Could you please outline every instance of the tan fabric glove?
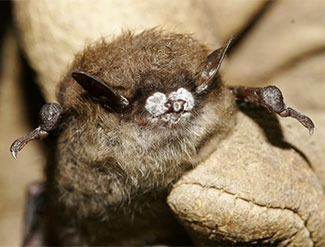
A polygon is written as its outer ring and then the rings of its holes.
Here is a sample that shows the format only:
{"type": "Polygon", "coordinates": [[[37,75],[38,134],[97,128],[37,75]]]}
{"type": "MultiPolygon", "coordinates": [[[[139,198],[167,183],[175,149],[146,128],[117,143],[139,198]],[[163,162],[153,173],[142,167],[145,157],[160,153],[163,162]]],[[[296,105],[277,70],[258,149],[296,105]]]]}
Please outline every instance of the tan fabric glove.
{"type": "MultiPolygon", "coordinates": [[[[316,136],[312,137],[296,123],[282,119],[283,137],[277,121],[269,117],[267,113],[256,110],[249,110],[249,114],[253,119],[242,113],[238,114],[238,123],[231,135],[225,140],[220,145],[210,158],[181,178],[174,187],[168,198],[168,203],[182,223],[190,233],[195,243],[199,245],[213,245],[228,246],[234,244],[247,246],[252,244],[279,246],[325,246],[325,196],[321,181],[318,175],[324,171],[321,162],[316,161],[322,160],[325,147],[318,144],[318,139],[324,137],[324,131],[316,136]],[[304,154],[313,154],[308,157],[304,154]]],[[[325,121],[324,115],[316,119],[324,125],[325,121]]]]}

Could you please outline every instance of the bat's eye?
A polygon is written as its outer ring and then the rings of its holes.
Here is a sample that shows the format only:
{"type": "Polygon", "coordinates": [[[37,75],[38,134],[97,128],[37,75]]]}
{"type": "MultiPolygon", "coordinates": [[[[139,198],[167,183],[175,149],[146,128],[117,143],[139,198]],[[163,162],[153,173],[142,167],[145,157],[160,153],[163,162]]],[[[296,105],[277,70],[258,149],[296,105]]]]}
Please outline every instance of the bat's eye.
{"type": "Polygon", "coordinates": [[[180,88],[176,91],[172,92],[167,96],[161,92],[157,92],[147,98],[145,108],[150,115],[149,119],[153,122],[157,122],[159,120],[170,123],[175,124],[179,122],[183,118],[187,118],[191,115],[190,112],[194,106],[194,98],[192,94],[187,90],[183,88],[180,88]]]}

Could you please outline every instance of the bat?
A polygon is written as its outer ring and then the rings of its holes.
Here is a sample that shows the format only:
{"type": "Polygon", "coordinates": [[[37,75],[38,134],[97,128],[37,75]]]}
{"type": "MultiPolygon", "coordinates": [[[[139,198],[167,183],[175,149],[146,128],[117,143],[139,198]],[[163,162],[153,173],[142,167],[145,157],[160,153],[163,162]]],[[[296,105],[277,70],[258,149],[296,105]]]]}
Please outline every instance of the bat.
{"type": "MultiPolygon", "coordinates": [[[[13,158],[31,140],[44,138],[50,136],[51,149],[46,170],[46,181],[42,188],[43,207],[40,215],[38,210],[27,210],[26,214],[33,214],[38,220],[30,220],[28,226],[30,234],[25,234],[24,243],[35,245],[40,242],[47,245],[115,245],[186,244],[190,243],[186,234],[174,219],[165,199],[173,184],[187,171],[192,169],[209,156],[216,146],[231,130],[235,126],[237,109],[235,99],[256,103],[283,117],[294,117],[313,133],[314,125],[310,118],[285,105],[281,91],[274,86],[262,88],[234,87],[226,88],[218,71],[232,40],[231,38],[226,46],[211,52],[190,35],[170,33],[155,29],[150,29],[138,34],[126,32],[109,42],[102,40],[90,45],[77,55],[65,77],[60,83],[57,96],[59,104],[53,103],[44,105],[40,111],[40,125],[29,134],[15,141],[10,148],[13,158]],[[42,234],[37,226],[42,225],[42,234]]],[[[34,201],[41,196],[33,194],[34,201]]]]}

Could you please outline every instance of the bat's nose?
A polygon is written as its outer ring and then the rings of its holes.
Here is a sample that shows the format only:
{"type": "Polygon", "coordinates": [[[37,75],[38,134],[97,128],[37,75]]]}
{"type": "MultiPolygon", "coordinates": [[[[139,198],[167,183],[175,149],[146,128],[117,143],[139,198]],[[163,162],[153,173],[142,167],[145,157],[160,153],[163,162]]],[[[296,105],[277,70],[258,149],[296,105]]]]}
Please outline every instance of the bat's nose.
{"type": "Polygon", "coordinates": [[[185,103],[186,103],[185,101],[181,99],[173,100],[169,99],[165,104],[165,107],[169,110],[166,112],[172,112],[176,113],[183,112],[185,107],[185,103]]]}
{"type": "Polygon", "coordinates": [[[146,101],[145,108],[150,114],[153,117],[158,117],[164,115],[176,114],[179,115],[190,112],[194,106],[194,98],[192,94],[187,90],[183,88],[180,88],[176,91],[172,91],[167,97],[164,93],[156,92],[152,95],[148,97],[146,101]]]}

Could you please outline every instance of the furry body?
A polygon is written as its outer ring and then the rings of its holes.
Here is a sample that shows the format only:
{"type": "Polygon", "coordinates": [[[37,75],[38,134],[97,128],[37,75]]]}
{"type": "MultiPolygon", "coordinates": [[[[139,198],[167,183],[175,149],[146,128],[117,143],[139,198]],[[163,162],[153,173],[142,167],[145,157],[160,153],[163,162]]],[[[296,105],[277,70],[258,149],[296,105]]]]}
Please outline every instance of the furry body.
{"type": "Polygon", "coordinates": [[[204,64],[208,56],[208,50],[189,35],[167,33],[157,30],[149,30],[137,35],[127,32],[108,43],[103,40],[88,47],[76,57],[70,71],[82,71],[100,79],[115,92],[128,100],[131,106],[124,111],[117,113],[106,108],[92,99],[82,87],[71,78],[70,73],[59,85],[58,99],[63,109],[63,116],[58,129],[58,137],[51,155],[47,171],[50,208],[50,214],[56,222],[60,244],[87,245],[149,244],[172,238],[173,234],[177,234],[176,225],[165,201],[166,196],[172,185],[180,176],[203,160],[214,150],[216,145],[229,131],[234,125],[235,106],[231,92],[226,89],[218,74],[213,78],[206,92],[196,94],[195,90],[205,83],[204,64]],[[175,123],[150,120],[149,114],[145,107],[145,100],[157,92],[172,96],[180,87],[193,94],[194,104],[189,116],[175,123]]]}

